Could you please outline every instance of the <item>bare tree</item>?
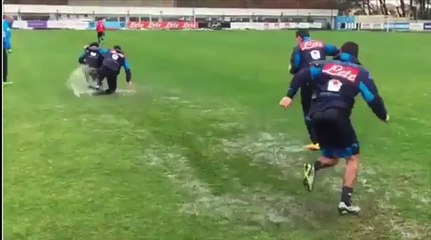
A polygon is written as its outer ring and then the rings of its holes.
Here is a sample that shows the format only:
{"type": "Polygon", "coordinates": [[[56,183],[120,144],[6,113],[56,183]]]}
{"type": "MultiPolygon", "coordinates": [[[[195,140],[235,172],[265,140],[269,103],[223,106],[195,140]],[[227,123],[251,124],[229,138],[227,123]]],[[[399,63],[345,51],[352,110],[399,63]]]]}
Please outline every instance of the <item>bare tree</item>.
{"type": "Polygon", "coordinates": [[[370,2],[370,0],[362,0],[363,8],[364,11],[366,7],[368,11],[369,16],[370,15],[374,14],[376,10],[370,2]]]}
{"type": "Polygon", "coordinates": [[[415,0],[415,2],[419,5],[418,18],[421,19],[431,19],[431,13],[430,8],[431,0],[415,0]]]}
{"type": "Polygon", "coordinates": [[[428,0],[427,2],[428,6],[427,4],[427,10],[426,10],[428,14],[428,19],[431,19],[431,8],[430,10],[431,4],[431,0],[428,0]]]}
{"type": "Polygon", "coordinates": [[[380,4],[381,11],[383,15],[389,15],[388,12],[388,10],[386,6],[386,0],[379,0],[380,4]]]}
{"type": "Polygon", "coordinates": [[[417,20],[416,8],[413,7],[413,4],[414,0],[410,0],[409,4],[409,8],[413,15],[414,20],[417,20]]]}
{"type": "Polygon", "coordinates": [[[373,10],[370,3],[370,0],[365,0],[368,10],[368,14],[372,14],[373,10]]]}
{"type": "Polygon", "coordinates": [[[405,9],[406,7],[404,1],[405,0],[400,0],[401,15],[402,17],[406,17],[406,9],[405,9]]]}

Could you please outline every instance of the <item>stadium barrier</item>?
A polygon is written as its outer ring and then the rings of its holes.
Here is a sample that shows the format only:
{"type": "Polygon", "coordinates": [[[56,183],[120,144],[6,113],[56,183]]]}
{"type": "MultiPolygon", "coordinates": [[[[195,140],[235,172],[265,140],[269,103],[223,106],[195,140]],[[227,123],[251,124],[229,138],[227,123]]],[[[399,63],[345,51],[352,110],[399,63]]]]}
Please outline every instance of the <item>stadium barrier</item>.
{"type": "Polygon", "coordinates": [[[89,23],[90,22],[78,20],[60,20],[58,21],[45,21],[47,22],[46,26],[47,28],[45,29],[61,29],[80,30],[86,30],[90,28],[89,23]]]}
{"type": "Polygon", "coordinates": [[[320,22],[311,23],[303,22],[298,23],[292,22],[271,23],[259,22],[253,22],[249,23],[243,22],[232,22],[230,28],[230,29],[235,30],[277,30],[298,29],[322,29],[324,25],[320,22]]]}
{"type": "Polygon", "coordinates": [[[380,31],[384,30],[384,25],[381,23],[361,23],[360,25],[360,29],[363,30],[368,30],[372,31],[372,30],[376,31],[380,31]]]}
{"type": "Polygon", "coordinates": [[[425,32],[430,31],[431,33],[431,21],[430,23],[422,22],[416,22],[412,21],[414,22],[394,23],[362,23],[358,24],[358,26],[357,30],[376,31],[401,31],[408,32],[406,31],[421,32],[425,32]]]}
{"type": "Polygon", "coordinates": [[[417,23],[411,22],[413,23],[409,23],[409,30],[412,31],[418,31],[416,32],[424,31],[424,23],[417,23]]]}
{"type": "Polygon", "coordinates": [[[335,19],[335,30],[348,30],[355,29],[356,27],[356,18],[353,16],[336,16],[335,19]]]}
{"type": "Polygon", "coordinates": [[[136,30],[148,30],[152,29],[161,30],[175,30],[175,29],[179,30],[194,29],[198,29],[198,23],[194,22],[174,21],[168,21],[156,22],[144,21],[138,22],[132,21],[127,23],[127,29],[136,30]]]}
{"type": "Polygon", "coordinates": [[[391,31],[409,31],[410,29],[410,23],[385,23],[384,25],[384,29],[391,31]]]}
{"type": "MultiPolygon", "coordinates": [[[[110,21],[106,21],[105,24],[105,28],[108,30],[121,30],[126,28],[126,23],[124,22],[118,22],[110,21]]],[[[95,30],[96,28],[96,23],[93,21],[91,21],[87,23],[87,29],[95,30]]]]}
{"type": "MultiPolygon", "coordinates": [[[[158,22],[144,21],[138,22],[134,21],[126,22],[118,22],[108,21],[104,24],[108,30],[195,30],[200,29],[217,30],[221,29],[228,30],[278,30],[301,29],[328,29],[323,23],[319,22],[310,23],[304,22],[283,22],[279,23],[267,22],[225,22],[219,23],[196,22],[174,21],[166,21],[158,22]]],[[[95,22],[84,19],[75,19],[73,20],[60,20],[38,21],[24,21],[16,20],[13,24],[13,29],[30,29],[41,30],[58,29],[81,30],[95,30],[95,22]]],[[[400,31],[431,32],[431,22],[405,22],[403,23],[357,23],[356,30],[375,31],[400,31]]],[[[342,30],[354,30],[350,28],[339,29],[342,30]]]]}
{"type": "MultiPolygon", "coordinates": [[[[186,21],[165,21],[159,22],[143,21],[139,22],[133,21],[127,22],[114,22],[108,21],[104,24],[106,28],[112,30],[181,30],[204,29],[214,29],[216,26],[212,23],[184,22],[186,21]]],[[[324,29],[324,25],[320,22],[309,23],[305,22],[284,22],[280,23],[264,22],[224,22],[218,26],[223,29],[240,30],[275,30],[298,29],[324,29]]],[[[95,30],[95,21],[81,20],[77,19],[75,20],[60,20],[38,21],[14,21],[13,28],[18,29],[32,29],[39,30],[43,29],[47,30],[52,29],[92,30],[95,30]]]]}
{"type": "Polygon", "coordinates": [[[335,17],[335,30],[355,30],[378,31],[413,31],[418,32],[431,31],[431,22],[412,21],[407,18],[401,18],[391,17],[379,15],[375,15],[371,16],[339,16],[335,17]]]}
{"type": "Polygon", "coordinates": [[[60,29],[81,30],[87,30],[92,29],[91,26],[91,22],[90,22],[86,20],[66,20],[44,21],[26,21],[16,20],[15,22],[14,20],[12,27],[15,29],[33,29],[38,30],[38,29],[42,30],[51,29],[60,29]]]}

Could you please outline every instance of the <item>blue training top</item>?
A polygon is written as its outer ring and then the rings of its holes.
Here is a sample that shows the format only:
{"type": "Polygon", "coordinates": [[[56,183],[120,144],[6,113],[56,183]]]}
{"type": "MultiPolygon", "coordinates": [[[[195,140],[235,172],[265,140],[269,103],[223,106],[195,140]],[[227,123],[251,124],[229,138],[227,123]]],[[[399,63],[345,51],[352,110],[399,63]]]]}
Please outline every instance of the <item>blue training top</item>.
{"type": "Polygon", "coordinates": [[[354,63],[358,61],[352,56],[348,56],[343,52],[342,60],[351,60],[349,61],[325,60],[312,63],[310,67],[306,68],[294,75],[287,94],[292,99],[299,89],[309,83],[316,95],[316,104],[315,111],[323,111],[330,108],[341,108],[346,110],[350,113],[354,106],[354,97],[360,93],[369,106],[378,118],[382,120],[386,120],[387,112],[382,99],[379,95],[378,91],[370,74],[366,69],[359,65],[354,63]]]}
{"type": "Polygon", "coordinates": [[[3,48],[8,50],[11,49],[11,25],[9,21],[3,19],[3,27],[2,31],[3,41],[3,48]]]}
{"type": "Polygon", "coordinates": [[[322,41],[314,40],[308,37],[305,37],[302,43],[295,47],[293,50],[290,61],[291,67],[289,70],[291,74],[294,74],[305,68],[307,68],[311,62],[319,60],[325,60],[327,56],[336,56],[339,52],[338,48],[333,45],[323,43],[322,41]]]}

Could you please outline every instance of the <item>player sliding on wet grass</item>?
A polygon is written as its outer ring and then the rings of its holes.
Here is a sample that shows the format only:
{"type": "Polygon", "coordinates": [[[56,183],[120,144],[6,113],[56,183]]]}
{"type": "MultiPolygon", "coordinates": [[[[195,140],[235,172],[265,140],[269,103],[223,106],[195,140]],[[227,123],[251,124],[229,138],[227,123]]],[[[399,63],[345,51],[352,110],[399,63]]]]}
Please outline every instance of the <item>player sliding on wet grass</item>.
{"type": "Polygon", "coordinates": [[[106,78],[107,79],[108,89],[104,91],[100,91],[94,94],[97,95],[107,95],[115,93],[117,89],[117,79],[122,67],[124,68],[126,76],[126,81],[129,89],[131,89],[132,85],[131,79],[132,75],[130,67],[125,55],[120,46],[116,45],[113,49],[103,54],[102,53],[103,58],[102,65],[99,69],[97,75],[98,73],[98,81],[101,82],[106,78]]]}
{"type": "Polygon", "coordinates": [[[103,60],[103,55],[110,51],[106,49],[99,48],[99,43],[94,42],[84,47],[84,51],[78,59],[78,62],[84,66],[84,72],[87,83],[90,88],[94,89],[99,90],[102,84],[98,81],[98,77],[97,73],[98,69],[102,66],[103,60]]]}
{"type": "Polygon", "coordinates": [[[117,89],[117,78],[119,74],[122,67],[125,69],[126,77],[126,81],[130,91],[132,84],[131,79],[132,73],[128,62],[120,46],[116,45],[110,50],[100,48],[98,43],[94,42],[87,46],[84,51],[79,58],[78,63],[86,65],[85,75],[90,88],[98,90],[94,95],[107,95],[115,93],[117,89]],[[102,81],[106,78],[108,86],[108,89],[106,90],[101,89],[102,85],[102,81]],[[93,87],[91,83],[92,81],[96,81],[97,83],[96,87],[93,87]]]}
{"type": "Polygon", "coordinates": [[[321,157],[313,163],[305,164],[303,184],[308,190],[312,192],[316,172],[327,167],[334,167],[340,158],[346,159],[346,167],[343,179],[343,184],[341,198],[338,207],[340,214],[357,214],[360,210],[359,206],[352,205],[352,195],[354,186],[357,180],[360,160],[359,155],[359,143],[350,120],[351,112],[354,106],[354,98],[359,92],[378,118],[386,122],[390,120],[387,111],[369,72],[359,64],[358,57],[359,48],[357,44],[352,42],[347,42],[342,46],[340,54],[334,60],[326,61],[317,61],[294,75],[286,96],[282,98],[279,104],[284,108],[288,108],[291,104],[293,98],[300,88],[309,84],[316,97],[312,104],[310,112],[311,123],[321,147],[321,157]]]}

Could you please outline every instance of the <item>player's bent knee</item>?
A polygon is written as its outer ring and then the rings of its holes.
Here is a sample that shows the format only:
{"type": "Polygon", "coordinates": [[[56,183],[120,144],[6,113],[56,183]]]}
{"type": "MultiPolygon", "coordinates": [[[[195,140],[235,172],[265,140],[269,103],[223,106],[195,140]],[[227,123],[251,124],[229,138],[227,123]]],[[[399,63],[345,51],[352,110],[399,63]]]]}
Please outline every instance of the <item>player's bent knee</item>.
{"type": "Polygon", "coordinates": [[[357,168],[355,169],[359,168],[360,159],[358,153],[357,155],[353,155],[347,158],[346,161],[347,166],[351,168],[357,168]]]}
{"type": "Polygon", "coordinates": [[[326,157],[322,157],[318,160],[324,165],[329,166],[334,166],[338,164],[338,158],[330,158],[326,157]]]}

